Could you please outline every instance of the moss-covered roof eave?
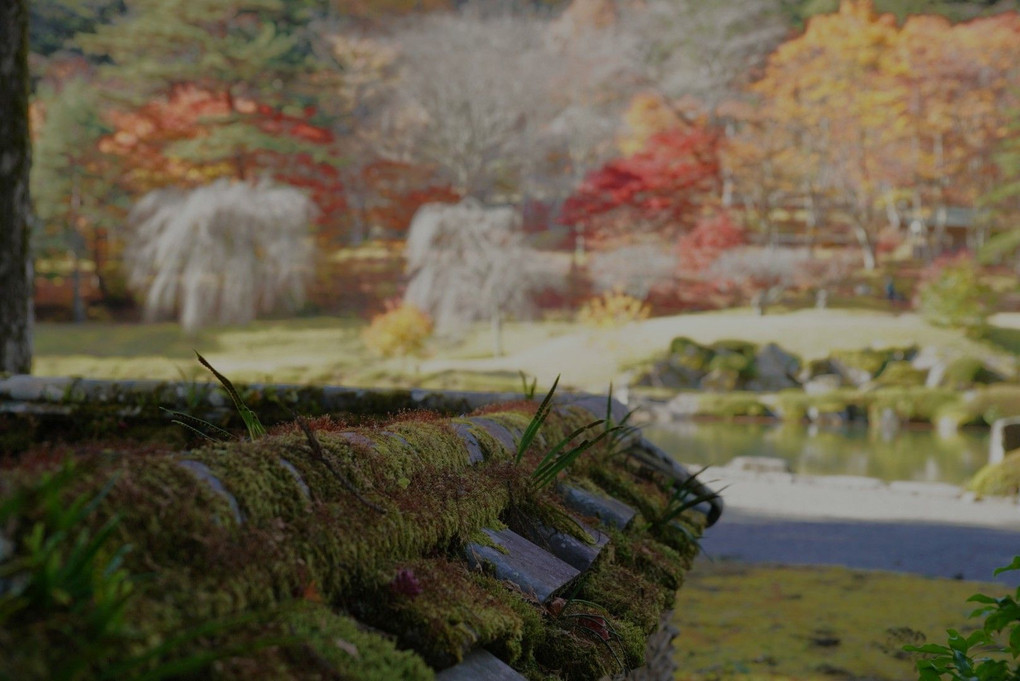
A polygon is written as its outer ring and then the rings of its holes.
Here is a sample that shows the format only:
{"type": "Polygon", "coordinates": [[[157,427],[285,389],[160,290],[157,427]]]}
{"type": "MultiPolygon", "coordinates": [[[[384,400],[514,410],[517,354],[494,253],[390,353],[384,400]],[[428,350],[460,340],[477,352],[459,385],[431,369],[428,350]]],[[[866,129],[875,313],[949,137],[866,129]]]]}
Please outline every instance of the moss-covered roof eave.
{"type": "MultiPolygon", "coordinates": [[[[594,678],[642,665],[646,640],[671,602],[697,549],[697,535],[722,512],[718,499],[705,503],[707,515],[685,513],[673,523],[656,524],[656,516],[688,472],[639,437],[631,437],[623,451],[590,450],[563,474],[560,484],[537,490],[528,477],[541,451],[531,451],[517,464],[515,442],[531,416],[527,402],[488,408],[479,416],[450,417],[431,412],[411,412],[354,428],[324,417],[313,421],[309,434],[296,425],[281,425],[258,443],[234,441],[137,455],[121,450],[83,455],[56,491],[41,492],[54,465],[26,456],[0,484],[0,500],[19,500],[0,528],[14,554],[0,557],[7,564],[25,559],[25,539],[33,526],[54,524],[48,493],[72,508],[74,499],[99,501],[80,525],[106,539],[94,558],[102,574],[122,574],[131,587],[122,604],[123,621],[104,637],[131,641],[103,654],[140,657],[184,632],[200,631],[163,655],[196,655],[213,650],[230,654],[213,664],[214,678],[241,678],[246,665],[257,664],[267,678],[319,678],[307,665],[327,667],[349,678],[425,678],[469,660],[475,664],[482,649],[527,678],[594,678]],[[640,501],[628,523],[603,525],[604,515],[569,504],[569,489],[589,489],[618,504],[624,495],[640,501]],[[551,552],[553,533],[595,549],[575,565],[551,552]],[[295,655],[295,646],[314,655],[295,655]]],[[[59,606],[0,620],[0,649],[20,652],[2,663],[18,671],[46,668],[49,645],[57,645],[68,627],[59,606]]],[[[605,398],[561,397],[540,438],[547,448],[582,424],[604,416],[605,398]]],[[[485,403],[478,395],[457,394],[447,404],[485,403]]],[[[12,593],[11,579],[0,583],[0,599],[12,593]]],[[[98,669],[113,662],[100,658],[86,662],[98,669]]],[[[77,636],[88,642],[88,627],[77,636]]]]}

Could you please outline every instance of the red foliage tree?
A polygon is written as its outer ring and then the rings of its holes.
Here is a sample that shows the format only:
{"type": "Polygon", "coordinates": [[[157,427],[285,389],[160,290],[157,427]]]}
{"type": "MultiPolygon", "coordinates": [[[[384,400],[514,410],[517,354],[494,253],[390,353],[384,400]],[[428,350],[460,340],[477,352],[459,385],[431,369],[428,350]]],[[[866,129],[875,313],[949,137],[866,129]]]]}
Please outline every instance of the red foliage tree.
{"type": "Polygon", "coordinates": [[[630,156],[611,161],[587,176],[579,188],[564,204],[560,220],[565,224],[582,228],[589,238],[604,238],[623,235],[632,230],[654,231],[670,239],[688,230],[696,224],[702,209],[718,192],[720,173],[718,154],[720,136],[714,131],[702,126],[692,126],[672,129],[652,136],[643,150],[630,156]]]}
{"type": "Polygon", "coordinates": [[[704,270],[720,255],[727,250],[748,243],[744,230],[737,226],[728,212],[723,211],[714,214],[702,216],[694,228],[678,240],[676,249],[678,261],[682,270],[694,273],[704,270]]]}

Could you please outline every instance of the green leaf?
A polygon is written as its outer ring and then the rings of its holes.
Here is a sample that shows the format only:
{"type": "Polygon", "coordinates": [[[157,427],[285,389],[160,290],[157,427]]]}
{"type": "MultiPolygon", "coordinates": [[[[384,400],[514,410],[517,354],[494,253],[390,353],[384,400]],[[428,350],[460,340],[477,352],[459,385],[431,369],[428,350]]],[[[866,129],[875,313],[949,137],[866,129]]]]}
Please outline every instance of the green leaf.
{"type": "Polygon", "coordinates": [[[550,404],[561,376],[558,374],[551,388],[537,409],[535,414],[525,430],[518,444],[518,452],[515,460],[518,464],[530,446],[548,415],[551,409],[550,404]]]}
{"type": "Polygon", "coordinates": [[[916,645],[907,645],[903,647],[903,650],[907,652],[921,653],[935,655],[947,655],[951,652],[949,648],[938,644],[931,643],[918,646],[916,645]]]}
{"type": "Polygon", "coordinates": [[[950,629],[948,632],[948,645],[951,650],[961,652],[966,652],[969,648],[967,639],[954,629],[950,629]]]}
{"type": "Polygon", "coordinates": [[[1020,570],[1020,556],[1015,556],[1013,560],[1009,565],[995,569],[993,573],[994,576],[997,576],[1002,573],[1009,571],[1020,570]]]}
{"type": "Polygon", "coordinates": [[[985,594],[978,593],[969,597],[966,602],[974,602],[992,604],[996,604],[999,602],[998,599],[985,595],[985,594]]]}

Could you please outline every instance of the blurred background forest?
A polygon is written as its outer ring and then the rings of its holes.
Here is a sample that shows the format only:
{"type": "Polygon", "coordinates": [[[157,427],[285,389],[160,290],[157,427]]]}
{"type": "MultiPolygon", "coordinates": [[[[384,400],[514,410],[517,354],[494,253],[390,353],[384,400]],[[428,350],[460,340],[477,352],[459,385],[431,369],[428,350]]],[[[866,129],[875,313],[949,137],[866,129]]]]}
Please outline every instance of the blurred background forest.
{"type": "Polygon", "coordinates": [[[176,319],[188,330],[269,315],[339,316],[374,320],[364,340],[382,354],[416,353],[431,333],[453,338],[470,322],[533,318],[615,324],[647,317],[752,304],[762,314],[770,305],[918,307],[937,323],[975,325],[997,310],[1016,310],[1020,195],[1020,18],[1016,2],[747,0],[722,3],[687,0],[516,0],[467,3],[439,0],[31,0],[34,245],[37,316],[44,321],[176,319]]]}

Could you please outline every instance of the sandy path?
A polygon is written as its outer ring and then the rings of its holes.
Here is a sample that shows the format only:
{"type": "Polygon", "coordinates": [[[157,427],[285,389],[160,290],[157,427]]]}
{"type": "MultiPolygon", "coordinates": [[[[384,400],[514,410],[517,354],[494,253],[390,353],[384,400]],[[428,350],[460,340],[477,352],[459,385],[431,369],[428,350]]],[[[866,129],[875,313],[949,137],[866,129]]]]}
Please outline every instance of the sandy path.
{"type": "MultiPolygon", "coordinates": [[[[708,530],[702,546],[710,557],[738,559],[742,561],[802,565],[823,564],[914,573],[927,576],[990,581],[995,568],[1008,564],[1020,551],[1020,508],[1014,500],[975,500],[951,485],[920,483],[887,483],[867,478],[831,476],[821,477],[755,473],[718,467],[704,473],[713,488],[722,490],[726,509],[719,523],[708,530]]],[[[1020,573],[1005,573],[997,581],[1020,586],[1020,573]]]]}

